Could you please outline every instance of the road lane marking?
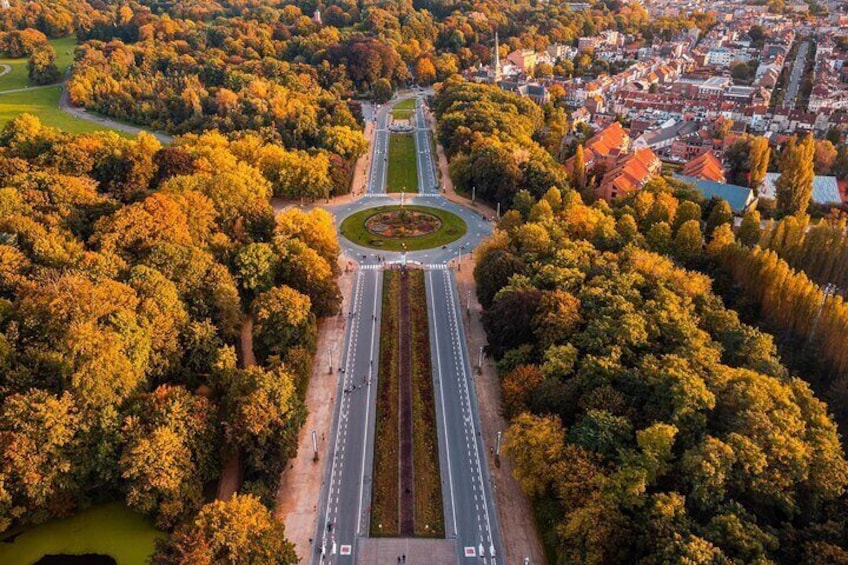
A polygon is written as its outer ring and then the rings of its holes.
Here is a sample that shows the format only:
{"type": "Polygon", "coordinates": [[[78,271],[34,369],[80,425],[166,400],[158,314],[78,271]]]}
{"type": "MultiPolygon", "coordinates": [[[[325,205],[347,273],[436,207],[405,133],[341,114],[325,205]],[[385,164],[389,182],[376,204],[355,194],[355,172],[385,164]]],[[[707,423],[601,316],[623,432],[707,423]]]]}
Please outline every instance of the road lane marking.
{"type": "Polygon", "coordinates": [[[427,286],[430,297],[430,303],[432,308],[435,349],[437,360],[438,374],[439,376],[438,381],[446,451],[446,455],[449,484],[454,535],[457,535],[458,531],[456,516],[456,506],[451,466],[449,432],[446,417],[444,397],[444,393],[441,376],[441,359],[438,335],[438,325],[436,322],[436,307],[435,298],[433,292],[433,281],[432,272],[428,272],[429,283],[427,286]]]}
{"type": "Polygon", "coordinates": [[[365,466],[368,441],[368,434],[370,430],[369,422],[371,389],[371,383],[373,379],[374,354],[375,338],[377,323],[375,322],[377,310],[378,298],[377,293],[381,277],[379,274],[375,276],[374,293],[374,306],[372,312],[372,323],[371,340],[369,354],[370,359],[369,373],[369,377],[367,381],[366,398],[366,409],[363,442],[363,447],[361,468],[360,483],[359,502],[357,516],[357,524],[356,533],[360,534],[362,511],[362,502],[364,487],[365,466]]]}
{"type": "MultiPolygon", "coordinates": [[[[449,306],[449,319],[453,330],[458,336],[460,332],[456,306],[457,302],[455,297],[456,289],[448,271],[444,271],[443,275],[446,283],[446,290],[449,306]]],[[[461,371],[464,396],[466,403],[463,407],[463,411],[473,416],[465,358],[465,348],[461,346],[454,351],[456,357],[462,361],[459,365],[461,371]]],[[[471,434],[474,438],[474,457],[471,461],[473,468],[476,459],[476,474],[480,481],[480,488],[484,489],[483,473],[475,431],[475,425],[472,417],[470,421],[465,424],[470,426],[471,434]]],[[[483,492],[482,501],[489,540],[493,539],[489,513],[485,492],[483,492]]]]}
{"type": "MultiPolygon", "coordinates": [[[[345,359],[345,371],[342,378],[341,395],[339,406],[339,415],[336,434],[334,441],[334,455],[332,459],[331,472],[329,484],[329,492],[324,520],[321,525],[322,541],[322,547],[326,547],[328,530],[327,525],[331,523],[338,506],[340,487],[336,487],[335,482],[341,475],[341,470],[336,476],[336,464],[343,465],[342,459],[346,440],[346,421],[347,415],[345,407],[348,405],[349,399],[343,390],[347,387],[347,381],[350,370],[351,360],[355,359],[356,349],[355,345],[358,340],[359,317],[353,317],[350,322],[345,359]]],[[[358,309],[360,303],[364,278],[361,272],[357,272],[354,287],[354,291],[351,302],[351,311],[358,309]]],[[[324,555],[322,551],[320,563],[324,563],[324,555]]],[[[332,545],[335,549],[335,541],[332,545]]]]}

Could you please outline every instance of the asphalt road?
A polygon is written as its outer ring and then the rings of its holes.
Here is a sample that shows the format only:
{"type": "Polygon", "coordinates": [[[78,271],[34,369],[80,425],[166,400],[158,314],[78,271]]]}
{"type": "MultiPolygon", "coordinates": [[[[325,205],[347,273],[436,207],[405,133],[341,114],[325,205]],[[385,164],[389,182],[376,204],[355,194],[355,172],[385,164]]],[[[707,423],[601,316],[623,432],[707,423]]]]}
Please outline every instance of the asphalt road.
{"type": "Polygon", "coordinates": [[[482,437],[472,371],[462,323],[462,303],[452,271],[430,269],[426,275],[426,282],[430,324],[431,360],[434,371],[440,457],[440,469],[444,483],[443,495],[446,518],[446,535],[455,535],[457,541],[458,563],[497,563],[502,549],[482,437]]]}
{"type": "Polygon", "coordinates": [[[388,147],[388,131],[387,127],[391,108],[390,104],[384,104],[371,113],[371,118],[375,125],[371,155],[371,161],[366,191],[367,194],[384,194],[386,190],[388,147]]]}
{"type": "Polygon", "coordinates": [[[809,48],[809,41],[804,41],[799,47],[792,68],[785,94],[783,107],[795,107],[797,102],[797,96],[799,92],[800,82],[803,76],[806,65],[806,60],[809,48]]]}
{"type": "Polygon", "coordinates": [[[346,333],[343,359],[337,373],[338,381],[337,404],[331,436],[331,449],[332,459],[328,461],[318,515],[318,530],[314,539],[315,549],[313,556],[318,563],[356,563],[357,537],[368,535],[371,492],[371,473],[373,461],[373,434],[375,418],[376,379],[379,349],[379,338],[383,273],[379,270],[360,269],[355,277],[350,311],[342,313],[349,317],[346,333]]]}
{"type": "Polygon", "coordinates": [[[426,194],[439,194],[439,187],[435,161],[432,154],[432,145],[430,139],[431,132],[426,122],[424,103],[423,97],[416,97],[415,128],[415,134],[414,132],[417,157],[418,181],[419,193],[426,194]]]}
{"type": "MultiPolygon", "coordinates": [[[[368,537],[376,405],[376,379],[378,368],[380,307],[384,266],[388,263],[413,262],[428,270],[426,282],[441,472],[446,536],[457,540],[457,563],[497,565],[501,544],[479,420],[471,363],[462,326],[463,307],[449,263],[472,250],[493,230],[489,221],[477,212],[446,200],[439,194],[428,131],[415,131],[418,152],[419,182],[423,182],[424,194],[406,199],[408,203],[434,206],[456,213],[468,223],[466,236],[444,248],[410,252],[405,255],[359,247],[340,237],[340,245],[358,264],[348,316],[344,350],[339,373],[335,414],[318,513],[317,526],[310,563],[328,564],[357,564],[358,538],[368,537]],[[428,178],[436,188],[426,191],[428,178]]],[[[344,218],[361,209],[383,205],[397,199],[384,194],[386,163],[382,158],[387,148],[390,104],[369,112],[365,117],[376,121],[371,168],[365,196],[346,205],[327,207],[339,225],[344,218]]],[[[420,101],[416,110],[416,123],[424,124],[420,101]]],[[[415,556],[414,563],[422,563],[422,556],[415,556]]],[[[471,268],[471,262],[465,259],[466,268],[471,268]]]]}

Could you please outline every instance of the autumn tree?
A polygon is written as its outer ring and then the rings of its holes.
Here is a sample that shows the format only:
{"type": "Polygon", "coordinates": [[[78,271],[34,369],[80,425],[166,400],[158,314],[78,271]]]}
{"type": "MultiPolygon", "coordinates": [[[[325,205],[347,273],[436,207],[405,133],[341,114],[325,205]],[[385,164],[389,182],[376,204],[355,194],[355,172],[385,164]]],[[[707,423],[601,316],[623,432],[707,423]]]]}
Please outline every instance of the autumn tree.
{"type": "Polygon", "coordinates": [[[310,298],[286,285],[272,288],[258,296],[254,302],[255,328],[255,338],[256,348],[264,358],[271,356],[282,356],[288,348],[297,345],[313,347],[316,338],[315,319],[314,314],[310,311],[311,303],[310,298]]]}
{"type": "Polygon", "coordinates": [[[53,48],[50,44],[46,44],[35,49],[30,57],[28,64],[28,75],[31,83],[38,85],[42,85],[51,84],[59,80],[60,74],[55,62],[55,52],[53,48]]]}
{"type": "Polygon", "coordinates": [[[82,442],[81,434],[85,429],[85,422],[70,393],[57,396],[36,388],[25,393],[8,396],[0,407],[0,485],[0,531],[4,531],[16,522],[40,521],[49,517],[76,498],[82,490],[78,459],[82,442]]]}
{"type": "Polygon", "coordinates": [[[776,211],[779,216],[805,212],[812,196],[814,172],[814,158],[815,144],[812,136],[808,134],[803,140],[798,143],[794,137],[787,142],[782,151],[779,166],[780,176],[776,182],[776,198],[777,204],[776,211]]]}
{"type": "Polygon", "coordinates": [[[436,69],[429,57],[421,57],[415,65],[415,76],[418,83],[424,85],[431,84],[436,78],[436,69]]]}
{"type": "Polygon", "coordinates": [[[750,143],[749,154],[750,171],[749,174],[749,186],[757,190],[762,184],[765,178],[768,168],[769,161],[771,153],[767,139],[761,135],[752,139],[750,143]]]}
{"type": "Polygon", "coordinates": [[[215,501],[204,506],[194,519],[178,527],[168,539],[157,543],[157,549],[150,561],[155,565],[174,565],[203,564],[239,565],[245,563],[260,563],[272,565],[290,565],[299,561],[292,544],[285,538],[285,526],[273,517],[255,496],[235,494],[229,501],[215,501]]]}
{"type": "Polygon", "coordinates": [[[297,434],[305,419],[305,407],[299,399],[295,384],[296,377],[285,365],[278,365],[270,370],[255,366],[232,373],[226,379],[226,432],[228,439],[241,448],[247,457],[246,464],[250,471],[266,474],[275,474],[281,471],[280,465],[295,455],[297,448],[297,434]]]}
{"type": "Polygon", "coordinates": [[[203,503],[203,489],[206,482],[216,477],[218,472],[215,444],[216,434],[215,422],[216,414],[214,406],[202,396],[194,395],[179,387],[161,386],[152,392],[139,397],[129,409],[121,431],[123,446],[119,462],[122,478],[125,484],[127,505],[137,510],[155,516],[157,524],[164,528],[172,527],[198,510],[203,503]]]}
{"type": "Polygon", "coordinates": [[[579,144],[577,147],[574,157],[572,175],[572,184],[577,191],[582,193],[586,188],[587,181],[586,176],[586,170],[583,145],[579,144]]]}

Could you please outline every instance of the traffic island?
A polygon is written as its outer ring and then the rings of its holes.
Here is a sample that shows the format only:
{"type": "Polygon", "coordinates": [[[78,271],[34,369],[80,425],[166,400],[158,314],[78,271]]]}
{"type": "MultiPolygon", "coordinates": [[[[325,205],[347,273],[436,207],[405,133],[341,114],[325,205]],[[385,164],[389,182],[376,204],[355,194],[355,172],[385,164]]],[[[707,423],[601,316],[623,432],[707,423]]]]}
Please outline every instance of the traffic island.
{"type": "Polygon", "coordinates": [[[414,251],[439,247],[453,242],[464,236],[467,231],[467,224],[458,215],[436,208],[417,205],[388,205],[363,210],[349,216],[342,222],[340,229],[342,236],[360,246],[387,251],[414,251]]]}

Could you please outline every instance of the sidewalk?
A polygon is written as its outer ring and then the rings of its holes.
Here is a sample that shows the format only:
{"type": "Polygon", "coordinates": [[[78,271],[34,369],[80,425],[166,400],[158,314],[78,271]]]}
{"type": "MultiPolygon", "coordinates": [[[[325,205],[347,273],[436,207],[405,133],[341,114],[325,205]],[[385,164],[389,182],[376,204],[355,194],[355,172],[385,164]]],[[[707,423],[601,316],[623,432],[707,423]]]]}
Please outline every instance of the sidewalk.
{"type": "Polygon", "coordinates": [[[497,508],[504,554],[504,563],[521,564],[527,556],[534,565],[546,563],[544,551],[537,530],[532,508],[529,500],[513,477],[511,460],[502,449],[499,468],[495,466],[494,455],[497,432],[507,430],[507,424],[500,412],[501,402],[500,385],[493,358],[483,358],[482,375],[476,372],[479,351],[487,342],[481,319],[482,309],[476,297],[476,287],[473,276],[474,261],[470,258],[462,261],[462,269],[456,273],[459,295],[462,300],[468,300],[470,290],[470,313],[464,309],[463,314],[471,364],[475,371],[476,389],[486,454],[497,508]]]}
{"type": "MultiPolygon", "coordinates": [[[[344,344],[346,317],[333,316],[320,321],[315,359],[306,397],[308,416],[305,424],[299,432],[297,455],[289,461],[289,468],[283,471],[279,482],[274,515],[285,523],[287,537],[295,546],[296,551],[303,561],[308,562],[311,550],[310,540],[315,533],[317,516],[317,503],[320,498],[326,460],[328,456],[328,439],[330,435],[337,388],[336,372],[330,371],[328,362],[330,358],[334,370],[338,364],[344,344]],[[318,442],[318,462],[313,460],[312,430],[316,431],[318,442]]],[[[342,256],[338,262],[343,270],[338,282],[343,296],[341,311],[348,311],[355,269],[345,274],[346,257],[342,256]]]]}

